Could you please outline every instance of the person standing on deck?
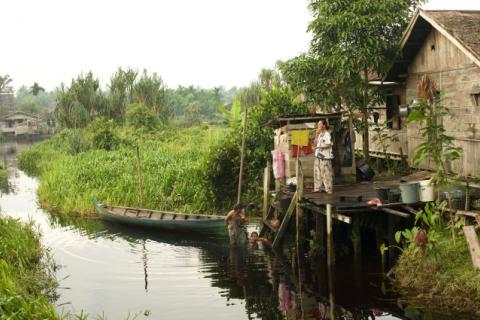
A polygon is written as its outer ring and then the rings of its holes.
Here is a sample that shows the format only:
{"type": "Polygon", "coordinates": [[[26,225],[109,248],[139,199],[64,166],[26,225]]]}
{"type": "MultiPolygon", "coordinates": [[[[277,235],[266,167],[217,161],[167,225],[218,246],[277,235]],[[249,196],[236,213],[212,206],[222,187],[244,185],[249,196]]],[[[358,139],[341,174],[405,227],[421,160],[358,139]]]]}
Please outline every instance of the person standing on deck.
{"type": "Polygon", "coordinates": [[[229,236],[230,244],[234,246],[246,244],[247,242],[247,234],[245,230],[243,225],[246,219],[245,214],[244,208],[242,204],[238,203],[234,207],[225,217],[224,221],[227,226],[229,236]]]}
{"type": "Polygon", "coordinates": [[[325,120],[320,120],[317,125],[315,141],[315,157],[316,157],[314,165],[314,191],[317,192],[322,191],[322,187],[324,186],[324,191],[329,194],[333,194],[333,170],[332,165],[333,155],[331,134],[328,130],[328,126],[325,120]]]}

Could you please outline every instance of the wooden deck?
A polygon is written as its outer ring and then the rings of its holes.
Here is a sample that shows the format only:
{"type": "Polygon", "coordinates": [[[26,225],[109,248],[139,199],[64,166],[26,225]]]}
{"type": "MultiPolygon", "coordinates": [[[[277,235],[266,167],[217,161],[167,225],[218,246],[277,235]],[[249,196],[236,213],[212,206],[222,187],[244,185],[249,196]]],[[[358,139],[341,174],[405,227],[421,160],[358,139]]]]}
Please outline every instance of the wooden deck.
{"type": "Polygon", "coordinates": [[[378,198],[377,188],[388,188],[390,191],[399,192],[399,187],[400,181],[414,181],[431,178],[431,172],[420,171],[406,176],[398,176],[380,177],[376,178],[372,181],[357,182],[343,185],[334,185],[333,195],[322,192],[314,192],[311,190],[305,190],[303,197],[305,200],[313,204],[321,206],[329,204],[338,209],[352,207],[368,207],[367,202],[374,198],[378,198]]]}
{"type": "MultiPolygon", "coordinates": [[[[431,172],[420,171],[407,176],[378,177],[372,181],[360,182],[334,186],[333,194],[318,192],[303,187],[303,177],[299,175],[299,188],[294,192],[283,189],[276,193],[272,194],[271,204],[264,221],[272,218],[274,209],[278,211],[282,222],[278,230],[274,230],[265,222],[261,234],[271,230],[276,234],[273,244],[274,249],[278,246],[295,211],[297,216],[310,213],[315,215],[317,220],[321,216],[327,216],[327,220],[336,220],[353,226],[355,232],[359,234],[360,227],[367,227],[388,233],[387,237],[393,245],[393,233],[401,226],[396,219],[411,223],[416,213],[423,207],[423,203],[408,204],[402,203],[400,199],[385,201],[379,205],[369,205],[369,201],[375,198],[379,198],[378,189],[384,188],[399,195],[400,181],[416,181],[430,178],[431,172]],[[277,205],[279,195],[284,198],[291,198],[287,209],[277,205]]],[[[326,230],[331,231],[331,227],[326,230]]]]}
{"type": "Polygon", "coordinates": [[[372,199],[378,197],[377,190],[379,188],[388,188],[392,191],[399,191],[399,179],[397,178],[388,180],[356,183],[355,184],[341,185],[334,186],[334,190],[333,194],[329,194],[322,192],[316,192],[305,190],[303,197],[303,199],[316,205],[323,205],[330,204],[339,209],[343,207],[362,207],[367,206],[367,202],[372,199]]]}

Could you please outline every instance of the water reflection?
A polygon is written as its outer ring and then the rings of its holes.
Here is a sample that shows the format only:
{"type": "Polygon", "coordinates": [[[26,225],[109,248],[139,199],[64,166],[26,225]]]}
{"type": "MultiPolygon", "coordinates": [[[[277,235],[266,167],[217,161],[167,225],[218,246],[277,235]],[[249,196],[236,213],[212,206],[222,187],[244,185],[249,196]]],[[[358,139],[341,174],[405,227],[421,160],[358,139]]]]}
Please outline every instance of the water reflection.
{"type": "Polygon", "coordinates": [[[124,318],[129,313],[138,315],[137,320],[148,314],[150,319],[296,319],[457,319],[449,316],[426,314],[399,303],[382,278],[380,269],[381,263],[376,257],[365,257],[360,274],[354,270],[353,258],[341,257],[337,260],[334,269],[329,269],[325,259],[310,260],[296,254],[294,249],[279,253],[253,247],[231,248],[224,238],[219,238],[134,229],[94,219],[86,220],[48,213],[38,208],[36,194],[38,182],[15,168],[15,151],[9,147],[2,149],[4,160],[11,168],[10,189],[0,197],[0,204],[4,213],[25,220],[30,216],[41,226],[43,243],[50,248],[57,262],[63,265],[57,275],[60,280],[58,309],[75,311],[84,310],[91,315],[105,313],[110,320],[124,318]]]}

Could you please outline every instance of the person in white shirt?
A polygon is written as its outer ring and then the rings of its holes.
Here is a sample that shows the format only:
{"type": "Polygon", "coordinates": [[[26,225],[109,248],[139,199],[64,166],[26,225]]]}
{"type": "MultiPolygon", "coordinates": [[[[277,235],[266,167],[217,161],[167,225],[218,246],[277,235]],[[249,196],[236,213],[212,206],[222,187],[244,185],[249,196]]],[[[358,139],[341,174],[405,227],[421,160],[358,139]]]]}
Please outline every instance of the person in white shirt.
{"type": "Polygon", "coordinates": [[[333,194],[333,170],[332,165],[333,155],[331,134],[328,130],[328,126],[325,120],[320,120],[317,125],[315,144],[315,158],[316,156],[314,167],[314,191],[317,192],[322,191],[322,187],[324,186],[324,191],[329,194],[333,194]]]}

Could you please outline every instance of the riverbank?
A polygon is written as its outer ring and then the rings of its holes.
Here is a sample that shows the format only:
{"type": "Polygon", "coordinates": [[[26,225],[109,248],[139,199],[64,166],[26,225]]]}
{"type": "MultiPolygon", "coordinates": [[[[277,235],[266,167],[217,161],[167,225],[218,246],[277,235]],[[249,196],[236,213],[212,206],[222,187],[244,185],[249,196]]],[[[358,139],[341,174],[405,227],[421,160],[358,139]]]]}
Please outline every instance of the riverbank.
{"type": "Polygon", "coordinates": [[[407,300],[418,307],[426,306],[430,309],[438,310],[448,314],[453,312],[467,314],[468,318],[480,315],[480,272],[474,269],[467,244],[463,235],[457,237],[454,245],[450,233],[445,228],[436,231],[433,241],[435,241],[434,246],[423,254],[417,246],[409,246],[405,248],[398,260],[395,269],[395,285],[407,300]]]}
{"type": "Polygon", "coordinates": [[[32,223],[22,223],[15,219],[0,215],[0,319],[58,319],[54,306],[52,302],[55,298],[57,285],[54,275],[55,266],[52,259],[48,255],[45,249],[40,245],[39,234],[32,223]]]}
{"type": "Polygon", "coordinates": [[[19,166],[29,174],[39,177],[40,183],[38,191],[39,201],[42,207],[54,212],[78,215],[86,217],[95,215],[92,199],[95,197],[108,204],[166,210],[176,210],[184,212],[215,212],[233,204],[226,197],[220,203],[214,189],[216,185],[208,178],[218,169],[212,160],[221,149],[222,139],[227,132],[224,128],[204,126],[182,129],[165,129],[150,133],[133,132],[123,127],[110,129],[99,136],[93,128],[86,129],[64,130],[47,141],[35,145],[19,155],[19,166]]]}

